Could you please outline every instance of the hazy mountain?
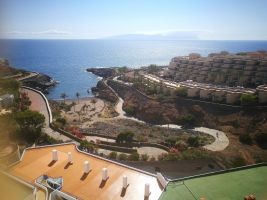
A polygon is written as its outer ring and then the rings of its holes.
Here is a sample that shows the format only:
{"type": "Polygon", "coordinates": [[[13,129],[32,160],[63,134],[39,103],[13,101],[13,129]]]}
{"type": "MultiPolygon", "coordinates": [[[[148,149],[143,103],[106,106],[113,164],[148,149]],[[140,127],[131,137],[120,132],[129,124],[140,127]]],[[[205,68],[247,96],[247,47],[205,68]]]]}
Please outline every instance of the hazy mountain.
{"type": "Polygon", "coordinates": [[[165,33],[149,34],[129,34],[113,36],[107,37],[102,39],[122,40],[197,40],[199,39],[198,34],[198,32],[180,31],[178,32],[169,32],[165,33]]]}

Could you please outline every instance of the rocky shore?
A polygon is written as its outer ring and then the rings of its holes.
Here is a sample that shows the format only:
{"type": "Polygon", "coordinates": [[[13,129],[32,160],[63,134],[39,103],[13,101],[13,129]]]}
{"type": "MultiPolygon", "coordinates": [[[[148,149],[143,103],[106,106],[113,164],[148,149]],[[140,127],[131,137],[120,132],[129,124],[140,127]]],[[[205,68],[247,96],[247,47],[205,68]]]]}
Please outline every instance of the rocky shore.
{"type": "Polygon", "coordinates": [[[51,77],[45,74],[43,74],[36,72],[32,72],[19,69],[14,67],[9,64],[8,60],[0,58],[0,76],[1,78],[8,79],[13,78],[22,83],[22,85],[30,87],[41,91],[45,93],[48,93],[48,89],[56,85],[56,81],[51,77]]]}
{"type": "Polygon", "coordinates": [[[22,80],[23,85],[39,90],[45,93],[48,93],[48,89],[56,85],[56,81],[51,77],[45,74],[36,74],[38,75],[22,80]]]}
{"type": "Polygon", "coordinates": [[[111,68],[89,68],[88,67],[87,72],[90,72],[96,75],[101,77],[106,78],[110,77],[114,75],[114,70],[111,68]]]}

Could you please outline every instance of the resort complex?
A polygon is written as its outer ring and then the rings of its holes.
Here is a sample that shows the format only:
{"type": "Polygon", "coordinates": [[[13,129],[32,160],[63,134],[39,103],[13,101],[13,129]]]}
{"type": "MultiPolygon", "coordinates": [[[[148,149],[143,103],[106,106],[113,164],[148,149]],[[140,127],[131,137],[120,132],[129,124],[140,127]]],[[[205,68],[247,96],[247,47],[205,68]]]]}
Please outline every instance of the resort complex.
{"type": "Polygon", "coordinates": [[[174,97],[176,94],[176,90],[185,89],[185,97],[199,99],[205,101],[209,101],[217,103],[236,104],[240,104],[240,99],[242,95],[254,96],[259,104],[267,104],[267,86],[265,85],[267,82],[267,52],[254,52],[248,53],[230,54],[226,52],[222,52],[220,53],[213,53],[206,57],[201,57],[199,54],[193,53],[188,56],[180,56],[172,59],[168,67],[156,74],[141,73],[142,78],[148,80],[157,87],[157,90],[161,89],[165,92],[171,93],[174,97]]]}
{"type": "MultiPolygon", "coordinates": [[[[181,64],[186,60],[202,66],[199,60],[210,59],[210,69],[218,57],[226,57],[236,63],[236,58],[243,59],[243,55],[230,55],[222,53],[212,55],[207,58],[202,58],[197,54],[173,59],[168,67],[160,67],[150,66],[138,69],[118,68],[98,68],[93,70],[94,74],[101,74],[106,77],[98,82],[97,87],[93,89],[95,96],[82,99],[77,91],[76,95],[77,99],[68,100],[63,92],[59,101],[50,100],[39,90],[41,85],[50,85],[52,79],[46,75],[39,77],[38,73],[24,72],[24,77],[17,78],[18,70],[6,68],[7,72],[0,82],[0,119],[0,129],[3,129],[3,141],[0,145],[0,189],[3,199],[20,200],[73,200],[77,199],[92,200],[120,199],[125,200],[221,200],[263,200],[267,198],[267,179],[265,121],[267,94],[266,80],[262,79],[250,87],[220,83],[216,81],[203,81],[189,77],[176,79],[181,64]],[[243,113],[243,107],[258,112],[260,117],[249,119],[255,125],[246,129],[252,132],[244,136],[242,127],[249,121],[243,113]],[[252,97],[253,104],[245,104],[242,99],[246,96],[252,97]],[[236,120],[236,113],[241,116],[240,122],[236,120]],[[238,132],[234,136],[234,127],[238,132]],[[38,77],[38,81],[31,79],[38,77]],[[228,115],[230,120],[224,117],[228,115]],[[215,111],[219,113],[214,116],[215,111]]],[[[265,53],[258,53],[257,58],[247,57],[257,67],[266,69],[265,53]]],[[[232,70],[234,64],[229,64],[232,70]]]]}

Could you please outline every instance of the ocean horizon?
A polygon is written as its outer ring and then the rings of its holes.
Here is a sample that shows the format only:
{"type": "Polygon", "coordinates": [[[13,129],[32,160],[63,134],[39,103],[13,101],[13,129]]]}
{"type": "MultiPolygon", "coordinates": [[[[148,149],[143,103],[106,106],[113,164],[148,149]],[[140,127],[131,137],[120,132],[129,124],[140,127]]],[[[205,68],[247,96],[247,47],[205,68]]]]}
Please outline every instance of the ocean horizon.
{"type": "Polygon", "coordinates": [[[0,58],[4,58],[8,59],[11,66],[31,71],[35,71],[49,75],[54,79],[60,83],[49,90],[48,98],[53,99],[59,99],[62,92],[66,93],[70,99],[75,98],[75,93],[78,92],[84,97],[92,96],[92,93],[88,94],[87,90],[96,85],[99,79],[98,77],[86,71],[87,68],[96,67],[119,67],[126,66],[136,68],[152,64],[163,65],[168,65],[172,57],[186,55],[190,53],[199,53],[203,56],[207,56],[208,54],[223,51],[227,51],[231,53],[243,52],[248,51],[267,50],[267,41],[253,40],[248,41],[236,40],[99,40],[54,40],[20,39],[7,39],[9,40],[0,39],[0,58]]]}

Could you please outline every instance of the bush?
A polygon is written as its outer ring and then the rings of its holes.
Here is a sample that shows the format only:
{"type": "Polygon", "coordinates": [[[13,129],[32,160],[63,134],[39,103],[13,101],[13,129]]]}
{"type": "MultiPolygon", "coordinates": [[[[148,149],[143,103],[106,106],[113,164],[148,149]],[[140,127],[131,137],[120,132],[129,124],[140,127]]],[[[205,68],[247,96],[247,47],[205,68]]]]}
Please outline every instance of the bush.
{"type": "Polygon", "coordinates": [[[84,149],[85,147],[86,150],[90,152],[94,152],[95,150],[95,145],[93,143],[89,142],[86,140],[82,140],[80,143],[80,148],[84,149]]]}
{"type": "Polygon", "coordinates": [[[111,151],[113,152],[110,152],[108,157],[111,159],[116,159],[117,157],[117,152],[111,151]]]}
{"type": "Polygon", "coordinates": [[[58,118],[57,117],[56,122],[57,122],[61,123],[63,126],[66,125],[66,119],[64,118],[60,118],[62,117],[58,118]]]}
{"type": "Polygon", "coordinates": [[[262,148],[267,149],[267,133],[258,133],[255,135],[255,139],[258,145],[262,148]]]}
{"type": "Polygon", "coordinates": [[[128,115],[134,115],[135,114],[135,110],[133,106],[129,105],[125,106],[124,105],[123,109],[126,113],[128,115]]]}
{"type": "Polygon", "coordinates": [[[176,141],[175,146],[178,150],[182,151],[187,149],[188,147],[187,143],[181,140],[177,140],[179,141],[176,141]]]}
{"type": "Polygon", "coordinates": [[[231,163],[232,167],[239,167],[247,165],[246,164],[246,162],[244,158],[242,157],[235,157],[232,161],[231,163]]]}
{"type": "Polygon", "coordinates": [[[197,136],[190,136],[187,140],[188,145],[192,147],[199,147],[200,146],[199,137],[197,136]]]}
{"type": "Polygon", "coordinates": [[[191,127],[195,125],[196,121],[195,117],[193,115],[189,114],[184,116],[178,117],[177,118],[177,124],[181,125],[185,127],[191,127]]]}
{"type": "Polygon", "coordinates": [[[142,154],[141,157],[142,162],[143,161],[147,161],[149,158],[150,157],[146,154],[142,154]]]}
{"type": "Polygon", "coordinates": [[[250,145],[252,144],[252,139],[249,134],[243,134],[239,135],[239,141],[242,143],[250,145]]]}
{"type": "Polygon", "coordinates": [[[140,156],[139,155],[137,152],[135,152],[133,153],[128,156],[128,160],[131,161],[138,161],[140,156]]]}
{"type": "Polygon", "coordinates": [[[118,159],[121,161],[126,161],[127,159],[127,155],[123,153],[118,155],[118,159]]]}
{"type": "Polygon", "coordinates": [[[131,143],[133,141],[134,133],[129,131],[124,131],[126,132],[123,132],[119,134],[118,135],[116,139],[116,143],[124,143],[122,142],[131,143]]]}
{"type": "Polygon", "coordinates": [[[257,96],[252,94],[242,94],[240,98],[241,104],[242,105],[253,105],[257,103],[257,96]]]}
{"type": "Polygon", "coordinates": [[[187,92],[186,88],[182,87],[180,87],[176,89],[175,92],[176,96],[184,97],[187,96],[187,92]]]}

